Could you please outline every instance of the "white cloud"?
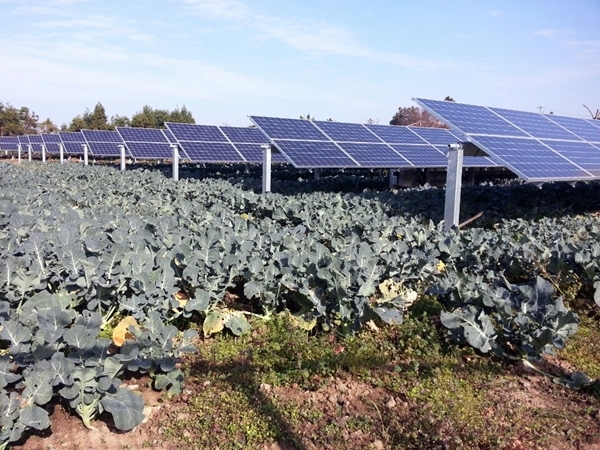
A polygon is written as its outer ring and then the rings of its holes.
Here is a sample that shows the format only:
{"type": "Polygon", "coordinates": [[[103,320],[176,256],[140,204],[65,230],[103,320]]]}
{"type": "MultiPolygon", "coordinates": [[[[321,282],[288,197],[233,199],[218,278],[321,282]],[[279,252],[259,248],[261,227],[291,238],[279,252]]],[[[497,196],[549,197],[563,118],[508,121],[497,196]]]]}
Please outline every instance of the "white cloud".
{"type": "Polygon", "coordinates": [[[557,29],[542,29],[544,30],[539,30],[532,33],[536,36],[545,37],[552,37],[557,35],[562,32],[561,31],[557,29]]]}

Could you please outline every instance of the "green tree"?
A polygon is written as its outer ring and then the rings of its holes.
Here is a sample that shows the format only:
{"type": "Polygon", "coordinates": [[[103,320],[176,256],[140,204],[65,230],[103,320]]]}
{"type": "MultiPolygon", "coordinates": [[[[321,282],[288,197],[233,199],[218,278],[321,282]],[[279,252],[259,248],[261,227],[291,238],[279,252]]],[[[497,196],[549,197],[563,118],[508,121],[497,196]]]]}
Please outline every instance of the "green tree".
{"type": "Polygon", "coordinates": [[[45,121],[40,123],[39,126],[39,131],[42,133],[51,133],[55,132],[59,130],[57,126],[49,119],[51,118],[47,118],[45,121]]]}
{"type": "Polygon", "coordinates": [[[0,135],[7,136],[13,136],[25,134],[37,134],[38,122],[39,117],[27,107],[22,107],[18,109],[10,105],[0,102],[0,135]]]}
{"type": "Polygon", "coordinates": [[[147,105],[142,108],[142,110],[133,115],[131,119],[131,127],[156,128],[165,128],[165,123],[168,122],[187,123],[194,124],[195,122],[191,112],[184,106],[180,109],[177,108],[171,112],[163,109],[154,109],[148,105],[147,105]]]}
{"type": "Polygon", "coordinates": [[[83,115],[79,115],[74,118],[68,128],[69,131],[79,131],[83,129],[106,130],[115,129],[108,123],[108,119],[104,107],[99,101],[92,112],[87,107],[83,115]]]}
{"type": "Polygon", "coordinates": [[[126,116],[115,115],[111,117],[110,122],[110,127],[114,129],[116,127],[127,127],[131,126],[131,120],[130,118],[126,116]]]}

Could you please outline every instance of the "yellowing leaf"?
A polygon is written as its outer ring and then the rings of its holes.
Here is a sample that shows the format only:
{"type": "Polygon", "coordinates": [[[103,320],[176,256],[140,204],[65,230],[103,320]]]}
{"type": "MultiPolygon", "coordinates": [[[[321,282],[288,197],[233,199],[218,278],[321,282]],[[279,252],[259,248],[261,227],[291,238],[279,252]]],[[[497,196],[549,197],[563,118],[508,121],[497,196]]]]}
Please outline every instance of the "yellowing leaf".
{"type": "Polygon", "coordinates": [[[207,337],[213,334],[219,333],[223,330],[225,323],[229,315],[223,313],[219,311],[211,311],[207,313],[207,314],[203,324],[203,331],[205,336],[207,337]]]}
{"type": "Polygon", "coordinates": [[[249,220],[250,218],[250,217],[247,213],[244,213],[240,214],[240,217],[245,220],[249,220]]]}
{"type": "Polygon", "coordinates": [[[308,331],[312,330],[317,324],[317,319],[315,318],[309,321],[305,320],[304,317],[297,315],[289,314],[290,322],[292,325],[303,330],[308,331]]]}
{"type": "Polygon", "coordinates": [[[122,346],[127,339],[134,339],[134,337],[128,330],[129,326],[133,326],[137,329],[141,328],[133,316],[129,316],[122,319],[113,331],[113,343],[118,347],[122,346]]]}
{"type": "Polygon", "coordinates": [[[440,260],[436,266],[438,271],[440,272],[444,272],[446,267],[445,263],[444,262],[440,260]]]}

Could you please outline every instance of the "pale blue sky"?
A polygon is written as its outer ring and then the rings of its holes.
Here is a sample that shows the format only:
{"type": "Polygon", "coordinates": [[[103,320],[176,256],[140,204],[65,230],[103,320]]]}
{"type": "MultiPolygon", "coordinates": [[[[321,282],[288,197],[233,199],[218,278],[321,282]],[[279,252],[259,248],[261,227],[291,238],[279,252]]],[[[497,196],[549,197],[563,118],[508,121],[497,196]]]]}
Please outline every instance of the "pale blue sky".
{"type": "Polygon", "coordinates": [[[33,109],[43,120],[48,117],[60,126],[100,101],[108,113],[131,116],[145,105],[169,110],[186,105],[199,124],[248,126],[248,114],[295,118],[309,113],[319,119],[365,123],[369,118],[387,124],[399,106],[413,106],[412,97],[442,99],[449,94],[460,102],[533,111],[541,107],[547,112],[586,117],[584,103],[594,110],[600,108],[600,0],[370,0],[0,0],[0,101],[33,109]]]}

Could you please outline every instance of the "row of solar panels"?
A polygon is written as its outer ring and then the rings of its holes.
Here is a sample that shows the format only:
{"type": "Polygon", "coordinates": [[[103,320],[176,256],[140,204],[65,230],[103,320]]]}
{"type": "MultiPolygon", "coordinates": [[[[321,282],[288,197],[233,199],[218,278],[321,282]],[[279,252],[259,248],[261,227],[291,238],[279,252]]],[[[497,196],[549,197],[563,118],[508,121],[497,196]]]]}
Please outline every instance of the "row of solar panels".
{"type": "Polygon", "coordinates": [[[568,181],[600,179],[600,121],[596,120],[520,111],[416,98],[417,103],[452,128],[452,132],[463,141],[471,142],[491,156],[498,164],[507,168],[526,181],[537,183],[549,181],[568,181]]]}
{"type": "MultiPolygon", "coordinates": [[[[84,143],[93,156],[120,157],[121,146],[125,146],[126,156],[138,159],[167,159],[172,157],[172,145],[177,144],[182,158],[194,162],[262,163],[264,145],[273,144],[277,150],[273,155],[273,161],[281,163],[289,162],[298,168],[411,168],[446,167],[447,161],[445,152],[448,144],[459,141],[458,137],[445,129],[380,125],[368,125],[250,116],[256,127],[236,127],[167,123],[167,129],[157,129],[117,127],[116,131],[86,130],[79,132],[63,132],[12,137],[0,137],[0,150],[17,150],[19,145],[31,145],[34,152],[41,152],[42,144],[48,153],[59,153],[61,143],[66,154],[82,154],[84,143]]],[[[464,165],[468,167],[487,167],[496,165],[490,158],[466,157],[464,165]]]]}

